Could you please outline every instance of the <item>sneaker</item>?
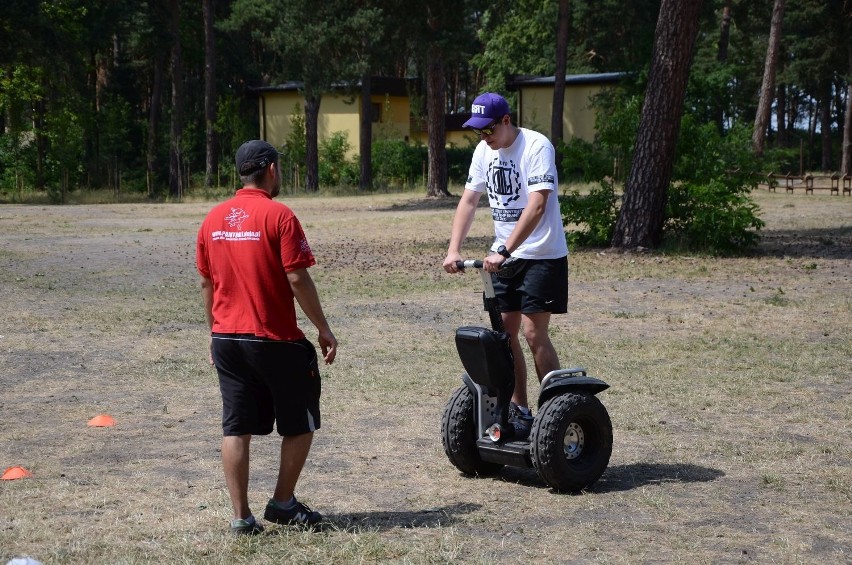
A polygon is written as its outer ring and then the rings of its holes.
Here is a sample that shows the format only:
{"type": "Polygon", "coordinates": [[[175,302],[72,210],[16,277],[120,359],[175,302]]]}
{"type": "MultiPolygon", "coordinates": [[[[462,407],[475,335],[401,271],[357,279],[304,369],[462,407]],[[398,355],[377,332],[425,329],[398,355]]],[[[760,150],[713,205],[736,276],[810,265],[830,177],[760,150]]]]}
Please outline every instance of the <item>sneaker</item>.
{"type": "Polygon", "coordinates": [[[285,508],[279,503],[272,499],[270,499],[265,509],[264,518],[268,521],[283,525],[292,525],[312,527],[320,523],[323,518],[321,514],[312,510],[304,503],[295,500],[295,505],[291,508],[285,508]]]}
{"type": "Polygon", "coordinates": [[[515,439],[520,440],[526,439],[530,434],[534,418],[528,408],[519,406],[512,402],[509,408],[509,423],[513,426],[515,433],[515,439]]]}
{"type": "Polygon", "coordinates": [[[230,522],[230,529],[232,534],[236,536],[249,536],[258,534],[264,531],[264,527],[255,520],[254,516],[250,516],[246,519],[232,519],[230,522]]]}

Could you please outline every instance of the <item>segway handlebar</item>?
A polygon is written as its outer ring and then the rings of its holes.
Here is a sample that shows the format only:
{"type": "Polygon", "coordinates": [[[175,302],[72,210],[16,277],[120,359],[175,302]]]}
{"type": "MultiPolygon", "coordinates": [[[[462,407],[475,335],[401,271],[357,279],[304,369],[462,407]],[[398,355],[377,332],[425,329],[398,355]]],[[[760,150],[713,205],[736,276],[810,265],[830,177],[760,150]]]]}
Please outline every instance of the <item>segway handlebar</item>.
{"type": "Polygon", "coordinates": [[[457,268],[462,269],[468,268],[470,267],[480,269],[483,267],[483,260],[464,260],[462,261],[456,261],[457,268]]]}

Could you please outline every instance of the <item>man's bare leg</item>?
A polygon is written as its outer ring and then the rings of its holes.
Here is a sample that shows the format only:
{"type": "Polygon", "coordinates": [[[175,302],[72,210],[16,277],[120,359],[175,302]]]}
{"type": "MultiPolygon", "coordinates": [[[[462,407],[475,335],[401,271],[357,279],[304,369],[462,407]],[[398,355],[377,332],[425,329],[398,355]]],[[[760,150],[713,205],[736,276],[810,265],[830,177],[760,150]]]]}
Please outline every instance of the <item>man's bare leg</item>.
{"type": "Polygon", "coordinates": [[[248,518],[251,514],[248,502],[249,459],[251,435],[242,435],[238,436],[223,436],[221,453],[226,483],[229,493],[235,518],[244,519],[248,518]]]}
{"type": "Polygon", "coordinates": [[[313,436],[313,432],[293,436],[286,436],[282,438],[278,478],[273,496],[274,500],[280,503],[287,503],[294,495],[295,487],[305,463],[311,447],[313,436]]]}
{"type": "Polygon", "coordinates": [[[532,353],[539,382],[551,371],[560,369],[558,355],[549,336],[549,322],[552,315],[548,312],[540,312],[542,313],[526,314],[522,315],[524,330],[524,335],[532,353]]]}

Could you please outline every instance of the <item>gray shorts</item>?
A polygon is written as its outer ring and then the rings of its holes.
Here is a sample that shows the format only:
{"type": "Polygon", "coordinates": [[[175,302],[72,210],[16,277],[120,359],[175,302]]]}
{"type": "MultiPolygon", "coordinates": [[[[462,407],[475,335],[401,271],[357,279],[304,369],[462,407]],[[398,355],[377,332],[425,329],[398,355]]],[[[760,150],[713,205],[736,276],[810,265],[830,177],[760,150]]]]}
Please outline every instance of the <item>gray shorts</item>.
{"type": "Polygon", "coordinates": [[[219,380],[223,404],[222,426],[224,436],[253,435],[266,435],[271,433],[276,422],[279,435],[292,436],[315,431],[320,427],[319,403],[321,391],[321,381],[315,347],[310,341],[278,341],[241,334],[213,334],[212,353],[219,380]]]}
{"type": "Polygon", "coordinates": [[[567,256],[557,259],[520,259],[526,263],[521,270],[511,279],[501,279],[492,273],[492,278],[499,312],[521,312],[527,314],[546,312],[557,314],[567,313],[568,285],[568,265],[567,256]]]}

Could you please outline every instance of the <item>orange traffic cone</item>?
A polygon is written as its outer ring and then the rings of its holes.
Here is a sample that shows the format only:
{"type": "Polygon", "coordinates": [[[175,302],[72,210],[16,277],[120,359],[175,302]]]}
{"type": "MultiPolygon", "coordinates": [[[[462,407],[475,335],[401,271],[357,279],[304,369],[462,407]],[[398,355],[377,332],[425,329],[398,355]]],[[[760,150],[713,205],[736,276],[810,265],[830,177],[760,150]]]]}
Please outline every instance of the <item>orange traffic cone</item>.
{"type": "Polygon", "coordinates": [[[14,466],[6,469],[2,476],[0,480],[13,480],[25,478],[29,478],[33,476],[31,472],[24,468],[19,466],[14,466]]]}
{"type": "Polygon", "coordinates": [[[95,417],[88,421],[87,425],[91,427],[108,427],[116,425],[116,421],[113,417],[107,414],[102,414],[95,417]]]}

